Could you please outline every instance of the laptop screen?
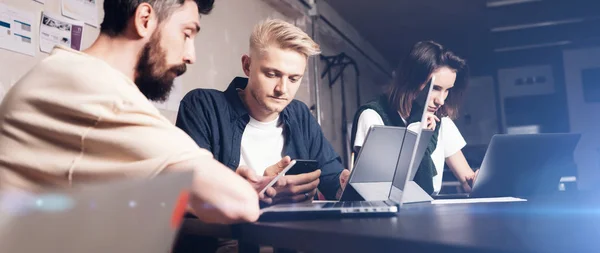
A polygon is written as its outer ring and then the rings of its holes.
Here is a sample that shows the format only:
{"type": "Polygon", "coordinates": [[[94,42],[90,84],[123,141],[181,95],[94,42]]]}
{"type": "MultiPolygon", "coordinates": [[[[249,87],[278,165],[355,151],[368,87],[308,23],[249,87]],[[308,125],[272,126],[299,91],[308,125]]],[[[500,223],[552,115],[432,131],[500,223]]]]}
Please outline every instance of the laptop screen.
{"type": "Polygon", "coordinates": [[[435,76],[432,76],[431,80],[427,84],[424,89],[420,92],[416,99],[415,103],[421,105],[421,117],[420,126],[417,132],[417,138],[413,152],[410,164],[409,180],[413,180],[419,166],[423,157],[426,147],[427,147],[431,137],[433,134],[433,130],[427,130],[427,113],[428,101],[430,100],[435,80],[435,76]]]}
{"type": "Polygon", "coordinates": [[[356,164],[350,182],[355,183],[380,182],[389,182],[393,178],[398,160],[398,155],[400,154],[402,145],[398,145],[404,142],[405,130],[400,130],[396,127],[382,126],[373,126],[368,133],[364,144],[357,157],[356,164]]]}
{"type": "Polygon", "coordinates": [[[419,147],[426,146],[431,135],[428,130],[422,131],[427,125],[427,101],[429,100],[435,79],[435,76],[432,77],[421,92],[418,95],[414,103],[417,104],[421,114],[420,116],[421,120],[418,124],[417,129],[414,129],[409,125],[410,132],[406,131],[406,136],[403,143],[401,153],[398,159],[390,193],[390,199],[400,203],[401,196],[397,196],[404,188],[407,181],[412,180],[423,155],[425,149],[419,147]],[[422,141],[420,140],[426,138],[422,141]]]}

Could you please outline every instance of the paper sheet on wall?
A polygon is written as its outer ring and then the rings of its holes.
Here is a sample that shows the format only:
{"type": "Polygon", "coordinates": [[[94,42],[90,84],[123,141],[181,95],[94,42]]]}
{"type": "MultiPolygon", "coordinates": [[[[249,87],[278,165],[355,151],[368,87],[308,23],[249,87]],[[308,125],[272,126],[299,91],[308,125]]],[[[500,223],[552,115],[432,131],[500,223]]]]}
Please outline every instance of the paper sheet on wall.
{"type": "Polygon", "coordinates": [[[40,50],[43,52],[50,53],[54,46],[61,45],[80,51],[83,37],[83,30],[84,24],[80,21],[76,21],[68,19],[42,12],[40,28],[40,50]]]}
{"type": "Polygon", "coordinates": [[[155,106],[156,108],[171,111],[177,112],[178,111],[180,102],[183,97],[182,83],[181,78],[176,78],[174,81],[173,87],[170,94],[168,98],[165,102],[160,103],[156,102],[152,102],[155,106]]]}
{"type": "Polygon", "coordinates": [[[62,0],[61,3],[62,14],[67,17],[69,17],[77,20],[81,20],[85,23],[94,27],[98,27],[98,8],[95,0],[62,0]]]}
{"type": "Polygon", "coordinates": [[[35,14],[31,12],[28,12],[17,9],[4,4],[0,3],[0,48],[2,48],[16,52],[32,56],[35,56],[35,45],[33,39],[33,29],[32,25],[35,19],[35,14]]]}
{"type": "Polygon", "coordinates": [[[166,102],[159,102],[151,101],[152,104],[158,109],[166,110],[167,109],[167,105],[166,102]]]}
{"type": "Polygon", "coordinates": [[[0,103],[2,102],[5,95],[5,90],[4,86],[0,81],[0,103]]]}
{"type": "Polygon", "coordinates": [[[176,78],[174,82],[174,85],[169,97],[167,101],[167,110],[177,112],[179,108],[180,103],[183,97],[183,90],[181,78],[176,78]]]}

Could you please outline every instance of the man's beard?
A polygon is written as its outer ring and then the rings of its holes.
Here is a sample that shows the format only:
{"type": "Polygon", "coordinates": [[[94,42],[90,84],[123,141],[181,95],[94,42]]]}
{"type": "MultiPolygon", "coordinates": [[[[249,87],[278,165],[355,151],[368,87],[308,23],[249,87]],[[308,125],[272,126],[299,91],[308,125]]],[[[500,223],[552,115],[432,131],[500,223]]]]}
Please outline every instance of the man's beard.
{"type": "Polygon", "coordinates": [[[135,83],[143,94],[149,99],[153,101],[162,102],[166,101],[172,89],[173,85],[174,79],[186,72],[186,64],[176,65],[178,66],[168,67],[166,63],[166,53],[160,44],[160,33],[156,32],[152,36],[141,52],[136,69],[136,74],[135,83]]]}

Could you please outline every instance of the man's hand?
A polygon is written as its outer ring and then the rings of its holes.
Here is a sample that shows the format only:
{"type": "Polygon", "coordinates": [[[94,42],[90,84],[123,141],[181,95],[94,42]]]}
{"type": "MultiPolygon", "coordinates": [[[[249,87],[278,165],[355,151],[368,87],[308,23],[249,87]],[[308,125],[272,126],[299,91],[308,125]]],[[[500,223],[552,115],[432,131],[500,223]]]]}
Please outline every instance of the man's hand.
{"type": "Polygon", "coordinates": [[[317,191],[317,188],[320,182],[321,170],[317,170],[310,173],[301,174],[297,175],[287,175],[283,177],[279,185],[275,187],[277,194],[273,199],[273,203],[281,203],[300,202],[309,201],[313,199],[317,191]]]}
{"type": "MultiPolygon", "coordinates": [[[[246,166],[241,166],[237,168],[236,173],[245,179],[250,183],[257,193],[260,193],[261,190],[269,184],[269,182],[276,176],[260,176],[256,174],[254,170],[246,166]]],[[[273,198],[277,192],[273,187],[269,187],[263,194],[259,194],[259,200],[267,204],[271,204],[273,202],[273,198]]],[[[280,182],[278,181],[275,185],[276,185],[280,182]]]]}
{"type": "Polygon", "coordinates": [[[291,159],[289,156],[285,156],[277,163],[265,169],[264,176],[271,176],[275,177],[276,176],[282,171],[291,163],[291,159]]]}
{"type": "MultiPolygon", "coordinates": [[[[296,175],[287,175],[281,178],[275,186],[276,195],[273,199],[273,203],[284,203],[308,201],[313,199],[320,181],[319,178],[321,174],[320,170],[313,171],[315,172],[296,175]]],[[[275,177],[291,163],[291,158],[287,156],[281,159],[278,163],[269,167],[265,171],[264,176],[271,177],[275,177]]]]}
{"type": "Polygon", "coordinates": [[[345,169],[341,172],[339,179],[340,181],[340,188],[336,194],[336,198],[339,199],[340,199],[343,192],[349,180],[350,174],[351,174],[349,170],[345,169]]]}

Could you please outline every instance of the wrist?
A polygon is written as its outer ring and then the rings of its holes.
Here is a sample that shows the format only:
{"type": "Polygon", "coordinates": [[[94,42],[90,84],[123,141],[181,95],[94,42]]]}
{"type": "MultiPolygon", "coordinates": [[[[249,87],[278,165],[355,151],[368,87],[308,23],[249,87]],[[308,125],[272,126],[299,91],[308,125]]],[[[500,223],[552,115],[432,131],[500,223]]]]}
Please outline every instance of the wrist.
{"type": "Polygon", "coordinates": [[[341,199],[341,196],[343,192],[343,188],[341,186],[337,191],[335,197],[337,200],[341,199]]]}

